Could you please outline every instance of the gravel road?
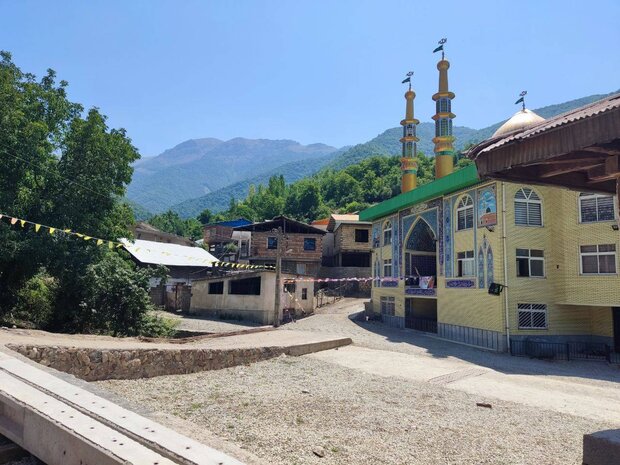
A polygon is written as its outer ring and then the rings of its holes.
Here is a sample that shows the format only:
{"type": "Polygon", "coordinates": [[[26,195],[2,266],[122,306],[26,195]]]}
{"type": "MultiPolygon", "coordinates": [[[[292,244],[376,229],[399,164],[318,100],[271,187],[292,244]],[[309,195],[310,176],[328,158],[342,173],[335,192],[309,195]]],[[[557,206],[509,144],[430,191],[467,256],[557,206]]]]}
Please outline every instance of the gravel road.
{"type": "Polygon", "coordinates": [[[113,380],[96,383],[137,405],[182,418],[274,464],[506,464],[581,464],[582,434],[617,427],[619,422],[573,414],[560,395],[567,388],[591,403],[615,400],[620,371],[603,364],[560,364],[520,359],[448,343],[414,333],[366,323],[359,324],[349,320],[349,315],[360,308],[360,301],[345,300],[320,310],[318,315],[282,327],[281,331],[306,331],[323,335],[352,337],[354,346],[301,357],[282,357],[248,366],[208,372],[128,381],[113,380]],[[537,406],[526,399],[498,393],[513,388],[536,388],[537,406]],[[556,396],[560,399],[553,408],[543,402],[556,396]],[[479,402],[491,404],[492,408],[476,406],[479,402]],[[366,362],[361,356],[375,357],[366,362]]]}

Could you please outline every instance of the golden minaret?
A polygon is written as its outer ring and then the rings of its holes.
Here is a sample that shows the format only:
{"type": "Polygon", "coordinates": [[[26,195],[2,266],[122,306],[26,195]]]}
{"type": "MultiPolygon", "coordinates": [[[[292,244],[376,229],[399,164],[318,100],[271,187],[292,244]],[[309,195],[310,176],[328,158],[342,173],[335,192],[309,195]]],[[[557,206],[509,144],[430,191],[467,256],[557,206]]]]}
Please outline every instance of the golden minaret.
{"type": "Polygon", "coordinates": [[[414,116],[414,100],[416,95],[411,86],[411,78],[414,72],[410,72],[402,83],[409,82],[409,90],[405,93],[406,105],[406,111],[405,118],[400,123],[403,127],[403,137],[399,140],[402,144],[402,149],[401,168],[402,172],[401,185],[401,194],[415,189],[417,185],[417,144],[418,138],[416,135],[416,127],[419,122],[414,116]]]}
{"type": "Polygon", "coordinates": [[[439,46],[434,51],[442,51],[442,57],[437,66],[439,73],[439,90],[432,97],[436,104],[436,113],[432,118],[435,122],[435,137],[433,138],[436,167],[435,168],[435,174],[436,180],[453,172],[453,161],[454,151],[453,142],[455,139],[452,134],[452,119],[456,116],[451,111],[451,101],[456,95],[448,90],[448,70],[450,66],[449,62],[445,60],[443,46],[447,39],[442,39],[439,46]]]}

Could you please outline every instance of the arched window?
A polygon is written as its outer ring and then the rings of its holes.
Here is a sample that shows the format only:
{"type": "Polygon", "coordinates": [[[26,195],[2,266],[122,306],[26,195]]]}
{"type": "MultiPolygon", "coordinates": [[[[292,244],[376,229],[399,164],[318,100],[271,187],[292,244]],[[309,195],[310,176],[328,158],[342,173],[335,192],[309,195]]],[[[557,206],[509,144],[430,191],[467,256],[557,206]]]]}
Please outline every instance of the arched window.
{"type": "Polygon", "coordinates": [[[473,228],[474,212],[472,196],[466,195],[459,201],[457,208],[457,230],[462,230],[469,229],[473,228]]]}
{"type": "Polygon", "coordinates": [[[391,244],[392,240],[392,224],[389,220],[384,223],[383,232],[383,245],[387,245],[391,244]]]}
{"type": "Polygon", "coordinates": [[[515,195],[515,225],[536,226],[542,226],[542,202],[537,193],[529,188],[526,187],[519,189],[515,195]]]}

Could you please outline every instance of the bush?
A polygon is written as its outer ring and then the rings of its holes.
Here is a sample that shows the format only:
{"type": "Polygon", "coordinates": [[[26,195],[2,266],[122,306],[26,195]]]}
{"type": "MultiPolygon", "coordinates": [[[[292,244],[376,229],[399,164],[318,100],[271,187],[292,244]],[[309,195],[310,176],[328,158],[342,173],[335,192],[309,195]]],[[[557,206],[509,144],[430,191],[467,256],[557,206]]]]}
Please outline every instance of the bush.
{"type": "Polygon", "coordinates": [[[53,278],[48,276],[43,273],[39,273],[27,281],[17,294],[17,302],[11,313],[15,323],[22,325],[27,322],[37,328],[44,328],[49,322],[52,316],[57,287],[56,283],[53,278]]]}
{"type": "Polygon", "coordinates": [[[154,309],[149,296],[149,278],[161,277],[162,269],[139,269],[132,262],[123,260],[117,253],[110,252],[104,256],[102,260],[88,266],[83,281],[83,299],[80,312],[77,316],[81,321],[81,325],[86,331],[110,334],[114,336],[133,336],[142,334],[144,330],[152,331],[156,326],[161,328],[165,325],[153,321],[148,312],[154,309]]]}
{"type": "Polygon", "coordinates": [[[153,312],[149,312],[144,315],[140,328],[140,335],[148,337],[174,337],[179,321],[173,319],[160,316],[153,312]]]}

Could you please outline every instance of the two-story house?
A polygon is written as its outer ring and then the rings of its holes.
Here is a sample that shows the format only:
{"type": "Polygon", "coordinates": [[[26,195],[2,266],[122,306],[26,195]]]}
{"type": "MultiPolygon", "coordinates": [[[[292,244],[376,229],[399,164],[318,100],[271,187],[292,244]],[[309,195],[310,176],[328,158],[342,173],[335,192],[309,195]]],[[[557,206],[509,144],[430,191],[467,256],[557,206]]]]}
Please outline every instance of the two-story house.
{"type": "Polygon", "coordinates": [[[279,216],[271,220],[247,225],[234,228],[235,231],[251,232],[251,244],[248,260],[250,264],[275,266],[278,250],[278,238],[281,237],[283,242],[280,251],[282,259],[282,271],[299,275],[317,276],[321,265],[322,251],[322,241],[325,231],[307,224],[299,222],[283,216],[279,216]]]}

